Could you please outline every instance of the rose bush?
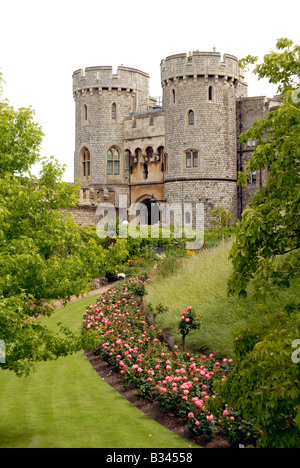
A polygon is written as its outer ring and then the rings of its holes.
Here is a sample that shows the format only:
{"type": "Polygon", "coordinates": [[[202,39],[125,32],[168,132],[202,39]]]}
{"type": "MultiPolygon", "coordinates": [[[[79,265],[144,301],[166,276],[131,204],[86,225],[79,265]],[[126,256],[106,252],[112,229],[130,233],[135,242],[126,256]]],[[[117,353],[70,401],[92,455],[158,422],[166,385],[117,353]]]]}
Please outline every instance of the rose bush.
{"type": "Polygon", "coordinates": [[[172,413],[186,420],[188,429],[195,435],[203,434],[209,439],[213,438],[218,420],[218,415],[211,414],[207,407],[207,402],[214,397],[213,386],[214,382],[224,380],[233,366],[232,360],[225,359],[221,361],[216,360],[214,354],[198,356],[182,351],[176,345],[171,351],[162,340],[161,331],[147,323],[140,300],[145,293],[145,286],[149,280],[144,277],[131,279],[125,284],[120,284],[99,296],[95,305],[89,307],[84,314],[83,323],[83,332],[99,332],[98,339],[93,351],[112,366],[119,370],[124,386],[133,385],[143,397],[157,399],[162,410],[172,413]]]}

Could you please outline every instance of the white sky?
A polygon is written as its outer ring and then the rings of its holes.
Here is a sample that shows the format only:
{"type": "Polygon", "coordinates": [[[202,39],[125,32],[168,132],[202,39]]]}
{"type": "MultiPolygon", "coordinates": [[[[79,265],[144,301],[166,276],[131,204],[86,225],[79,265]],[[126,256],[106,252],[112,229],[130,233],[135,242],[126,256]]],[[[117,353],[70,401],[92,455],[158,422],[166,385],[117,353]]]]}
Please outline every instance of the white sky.
{"type": "MultiPolygon", "coordinates": [[[[0,68],[5,78],[4,95],[15,108],[31,106],[35,111],[36,122],[40,124],[45,134],[41,155],[48,157],[52,155],[67,167],[64,179],[73,182],[73,164],[75,141],[75,105],[72,93],[72,73],[78,69],[93,66],[111,65],[116,69],[121,64],[147,72],[150,76],[150,96],[162,96],[160,81],[160,61],[169,55],[197,50],[212,51],[214,46],[221,54],[228,53],[242,58],[249,54],[263,56],[275,47],[277,38],[287,37],[295,43],[300,44],[299,0],[252,0],[247,2],[240,0],[216,0],[212,1],[194,0],[176,2],[172,0],[153,0],[147,1],[129,0],[0,0],[0,68]]],[[[253,74],[247,74],[246,79],[249,85],[249,96],[264,95],[271,97],[277,90],[266,82],[258,81],[253,74]]]]}

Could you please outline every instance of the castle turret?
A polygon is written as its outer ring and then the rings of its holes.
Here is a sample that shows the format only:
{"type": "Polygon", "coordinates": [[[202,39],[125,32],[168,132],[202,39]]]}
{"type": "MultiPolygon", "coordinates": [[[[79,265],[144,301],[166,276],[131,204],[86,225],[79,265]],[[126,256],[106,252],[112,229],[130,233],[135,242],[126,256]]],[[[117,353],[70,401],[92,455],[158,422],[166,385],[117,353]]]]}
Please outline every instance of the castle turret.
{"type": "Polygon", "coordinates": [[[247,88],[240,68],[235,57],[225,54],[222,62],[220,53],[214,52],[197,52],[170,56],[161,61],[161,77],[163,92],[163,106],[165,114],[165,133],[166,151],[168,155],[168,170],[165,174],[165,194],[168,204],[178,203],[182,205],[187,202],[194,204],[200,202],[205,203],[206,215],[206,221],[208,213],[213,206],[221,205],[237,215],[237,184],[236,127],[236,97],[247,96],[247,88]]]}
{"type": "Polygon", "coordinates": [[[76,104],[76,127],[75,132],[76,136],[75,149],[75,177],[81,179],[83,186],[91,187],[95,185],[108,186],[117,186],[128,182],[128,161],[125,160],[123,152],[124,132],[124,119],[131,113],[148,109],[149,101],[149,75],[138,70],[121,66],[117,68],[117,73],[113,74],[112,67],[101,66],[88,68],[74,72],[73,77],[73,93],[76,104]]]}

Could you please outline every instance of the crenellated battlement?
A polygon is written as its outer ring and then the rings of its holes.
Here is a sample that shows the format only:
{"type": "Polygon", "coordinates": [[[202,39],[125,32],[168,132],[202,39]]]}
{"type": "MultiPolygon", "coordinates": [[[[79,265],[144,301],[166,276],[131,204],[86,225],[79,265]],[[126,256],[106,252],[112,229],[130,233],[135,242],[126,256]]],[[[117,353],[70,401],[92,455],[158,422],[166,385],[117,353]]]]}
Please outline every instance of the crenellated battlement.
{"type": "Polygon", "coordinates": [[[115,89],[120,91],[135,92],[142,89],[145,90],[149,90],[149,75],[146,73],[136,69],[122,66],[118,67],[116,75],[113,72],[113,67],[109,66],[100,66],[98,67],[89,67],[84,70],[80,69],[73,73],[73,91],[74,95],[81,92],[97,90],[101,91],[104,90],[111,90],[115,89]]]}
{"type": "MultiPolygon", "coordinates": [[[[247,98],[248,91],[243,72],[235,55],[218,53],[215,48],[206,52],[196,51],[168,56],[161,61],[162,100],[158,101],[149,95],[149,74],[135,68],[104,66],[97,66],[76,70],[73,74],[73,94],[75,102],[75,127],[74,176],[81,181],[77,207],[72,212],[79,225],[98,224],[97,206],[116,207],[117,216],[125,198],[129,206],[141,201],[148,209],[164,202],[170,206],[181,205],[182,221],[197,226],[198,214],[194,209],[199,202],[204,203],[206,222],[205,230],[210,227],[210,210],[216,206],[222,206],[239,217],[247,204],[250,196],[256,192],[263,181],[261,174],[254,175],[250,184],[238,192],[236,182],[240,168],[246,167],[254,149],[247,146],[244,150],[239,143],[240,132],[247,130],[257,118],[261,118],[272,104],[266,102],[264,98],[247,98]]],[[[166,219],[165,213],[162,209],[160,215],[156,213],[154,220],[148,216],[143,222],[155,224],[166,219]]]]}
{"type": "Polygon", "coordinates": [[[195,51],[188,54],[178,54],[169,56],[161,61],[161,78],[163,85],[168,83],[168,81],[172,80],[176,81],[177,79],[192,76],[196,79],[199,76],[203,77],[214,76],[216,79],[221,78],[240,82],[244,82],[244,74],[242,69],[238,65],[238,60],[234,55],[224,54],[222,62],[220,53],[215,51],[211,52],[203,52],[195,51]]]}

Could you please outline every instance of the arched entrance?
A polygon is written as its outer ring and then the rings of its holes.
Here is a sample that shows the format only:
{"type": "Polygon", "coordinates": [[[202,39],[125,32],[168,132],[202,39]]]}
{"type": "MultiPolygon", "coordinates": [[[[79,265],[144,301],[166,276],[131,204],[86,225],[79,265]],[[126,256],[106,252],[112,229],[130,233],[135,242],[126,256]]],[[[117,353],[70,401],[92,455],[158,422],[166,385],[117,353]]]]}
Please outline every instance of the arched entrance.
{"type": "Polygon", "coordinates": [[[160,211],[160,207],[158,203],[155,199],[147,198],[144,199],[139,201],[148,209],[146,210],[145,211],[144,220],[144,224],[153,225],[159,223],[161,214],[160,211]]]}

